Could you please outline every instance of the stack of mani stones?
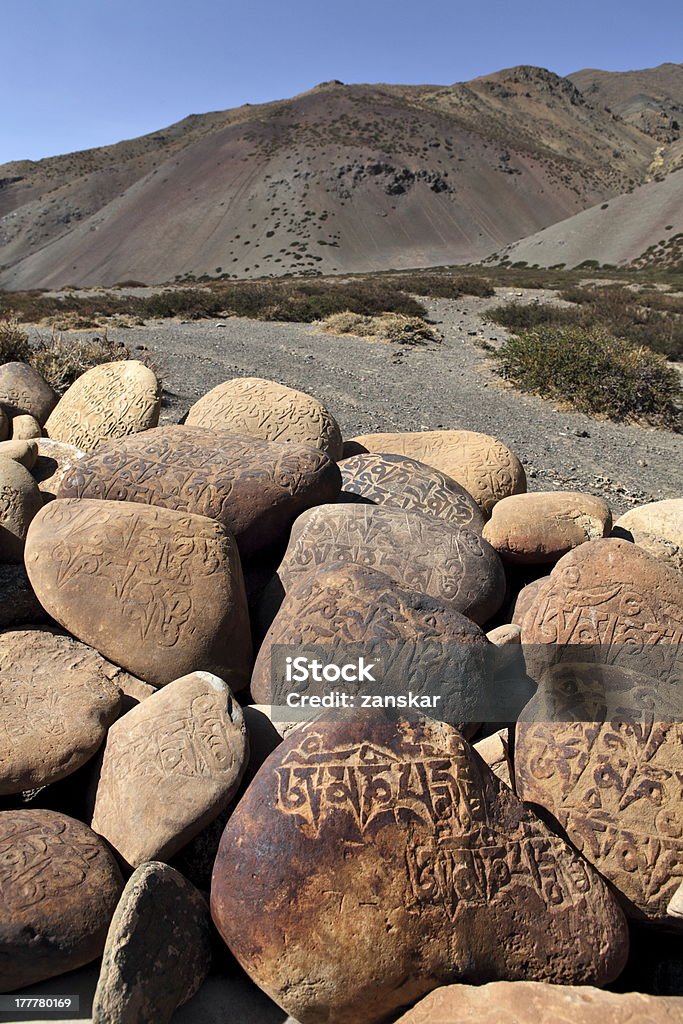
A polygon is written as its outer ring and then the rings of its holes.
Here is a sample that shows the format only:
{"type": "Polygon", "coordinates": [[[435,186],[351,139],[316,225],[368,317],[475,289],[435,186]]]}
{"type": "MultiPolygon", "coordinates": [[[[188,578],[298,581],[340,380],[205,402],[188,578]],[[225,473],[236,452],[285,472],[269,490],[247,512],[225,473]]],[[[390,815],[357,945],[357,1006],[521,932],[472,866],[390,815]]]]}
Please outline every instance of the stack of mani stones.
{"type": "Polygon", "coordinates": [[[103,958],[92,1013],[99,1024],[162,1024],[200,988],[209,971],[245,972],[266,996],[302,1024],[371,1024],[377,1022],[681,1021],[683,999],[646,978],[647,995],[634,994],[628,948],[639,935],[680,980],[683,925],[683,728],[675,709],[682,681],[669,652],[683,641],[683,498],[633,509],[614,524],[604,500],[577,492],[529,493],[519,459],[500,440],[464,430],[364,435],[344,443],[334,416],[314,397],[259,378],[228,380],[198,400],[181,425],[159,427],[160,388],[151,369],[129,360],[90,369],[59,399],[34,369],[15,363],[0,368],[0,807],[0,992],[16,992],[103,958]],[[525,665],[532,688],[519,720],[485,727],[450,715],[344,714],[286,726],[271,715],[271,653],[280,644],[367,645],[391,640],[384,686],[410,671],[410,684],[495,693],[507,655],[541,649],[572,654],[525,665]],[[573,714],[572,692],[580,701],[602,677],[649,708],[654,694],[670,701],[670,722],[573,714]]]}

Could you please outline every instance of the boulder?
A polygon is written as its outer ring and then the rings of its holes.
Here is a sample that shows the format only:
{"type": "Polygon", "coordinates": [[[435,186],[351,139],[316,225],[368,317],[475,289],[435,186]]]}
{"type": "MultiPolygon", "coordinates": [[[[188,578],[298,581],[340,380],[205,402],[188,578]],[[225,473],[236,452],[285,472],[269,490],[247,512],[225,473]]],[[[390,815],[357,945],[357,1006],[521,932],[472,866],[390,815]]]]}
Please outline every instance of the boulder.
{"type": "Polygon", "coordinates": [[[24,362],[10,362],[0,366],[0,401],[10,416],[31,415],[42,427],[58,401],[58,396],[44,377],[30,365],[24,362]]]}
{"type": "Polygon", "coordinates": [[[224,833],[214,869],[211,897],[212,917],[229,948],[258,985],[302,1024],[374,1024],[438,986],[459,980],[475,984],[498,979],[604,984],[620,974],[627,955],[628,933],[623,914],[602,879],[566,842],[552,832],[507,789],[456,730],[443,723],[356,717],[308,724],[290,733],[263,766],[235,810],[224,833]]]}
{"type": "Polygon", "coordinates": [[[403,586],[444,601],[452,610],[460,612],[479,624],[486,622],[500,608],[505,592],[504,571],[498,555],[479,535],[430,516],[383,507],[360,505],[324,505],[306,512],[296,520],[279,574],[285,592],[296,577],[315,568],[339,561],[364,565],[381,571],[403,586]]]}
{"type": "Polygon", "coordinates": [[[21,414],[13,417],[11,421],[12,440],[17,440],[36,439],[43,436],[43,428],[36,418],[28,414],[21,414]]]}
{"type": "Polygon", "coordinates": [[[38,447],[36,439],[29,439],[25,440],[11,440],[0,442],[0,457],[6,457],[21,464],[27,469],[31,471],[35,465],[38,457],[38,447]]]}
{"type": "Polygon", "coordinates": [[[683,774],[683,725],[680,719],[680,688],[617,667],[600,665],[565,664],[555,665],[545,677],[543,685],[524,710],[517,724],[515,744],[515,776],[518,797],[551,815],[571,841],[621,895],[628,913],[634,918],[661,925],[667,925],[667,904],[683,881],[683,806],[680,799],[683,774]],[[673,712],[679,716],[675,721],[658,720],[673,712]]]}
{"type": "Polygon", "coordinates": [[[101,971],[93,1003],[92,1024],[169,1024],[176,1008],[194,995],[208,973],[212,959],[210,914],[205,899],[180,873],[163,863],[151,862],[138,867],[127,883],[110,925],[103,956],[101,971]]]}
{"type": "Polygon", "coordinates": [[[0,922],[0,992],[10,992],[75,969],[96,959],[103,950],[108,927],[123,887],[123,881],[113,856],[103,840],[82,823],[57,812],[46,810],[0,811],[0,891],[2,903],[0,922]]]}
{"type": "Polygon", "coordinates": [[[482,707],[490,697],[493,651],[480,628],[444,602],[401,586],[387,574],[356,564],[338,564],[302,575],[290,589],[259,651],[252,676],[251,693],[256,703],[286,706],[288,693],[321,695],[342,687],[347,694],[361,693],[405,699],[409,693],[433,702],[431,717],[457,724],[466,736],[472,736],[481,722],[482,707]],[[360,657],[376,666],[375,683],[291,683],[285,679],[285,655],[297,656],[310,651],[309,657],[339,666],[360,657]]]}
{"type": "Polygon", "coordinates": [[[273,381],[250,377],[229,380],[215,387],[196,402],[188,412],[186,425],[226,431],[269,441],[292,442],[319,448],[335,461],[341,457],[343,446],[341,432],[336,420],[321,402],[309,395],[273,381]]]}
{"type": "Polygon", "coordinates": [[[506,496],[526,492],[526,477],[519,459],[500,441],[488,435],[464,430],[434,430],[421,432],[393,433],[376,433],[357,436],[347,443],[343,454],[353,455],[363,452],[388,453],[408,456],[441,471],[465,488],[477,502],[487,516],[497,501],[506,496]]]}
{"type": "Polygon", "coordinates": [[[514,775],[511,759],[508,729],[502,729],[474,743],[474,748],[479,755],[491,769],[496,776],[509,788],[514,789],[512,779],[514,775]]]}
{"type": "Polygon", "coordinates": [[[77,446],[85,450],[92,450],[104,442],[148,429],[157,425],[160,411],[160,385],[153,371],[139,361],[125,360],[98,365],[88,370],[73,383],[60,400],[46,422],[47,435],[52,439],[77,446]]]}
{"type": "Polygon", "coordinates": [[[92,823],[93,830],[102,835],[130,866],[138,867],[147,860],[168,860],[226,807],[238,786],[247,763],[248,743],[243,714],[225,682],[210,673],[196,672],[179,679],[136,706],[109,729],[98,786],[92,823]]]}
{"type": "Polygon", "coordinates": [[[25,541],[30,523],[42,507],[42,498],[33,477],[25,467],[12,459],[0,457],[0,562],[20,564],[23,560],[25,541]]]}
{"type": "Polygon", "coordinates": [[[12,626],[45,623],[49,617],[40,604],[34,592],[27,575],[23,564],[14,564],[0,563],[0,629],[4,629],[12,626]]]}
{"type": "Polygon", "coordinates": [[[251,642],[243,579],[235,541],[222,525],[208,518],[135,503],[63,498],[46,504],[31,525],[25,557],[28,575],[42,606],[68,631],[145,682],[161,686],[182,674],[200,669],[222,675],[234,691],[248,684],[251,666],[251,642]]]}
{"type": "Polygon", "coordinates": [[[341,465],[342,485],[342,499],[351,500],[360,499],[364,502],[406,511],[415,511],[431,515],[480,534],[484,525],[484,517],[474,498],[456,482],[432,467],[401,455],[367,453],[356,455],[344,460],[341,465]]]}
{"type": "Polygon", "coordinates": [[[7,630],[0,633],[0,672],[2,699],[0,706],[0,735],[4,736],[0,754],[0,795],[16,793],[46,785],[71,774],[94,755],[103,742],[108,727],[117,717],[121,704],[121,690],[111,678],[113,668],[95,650],[51,628],[7,630]]]}
{"type": "Polygon", "coordinates": [[[8,416],[3,406],[0,404],[0,442],[8,439],[10,432],[10,425],[8,416]]]}
{"type": "Polygon", "coordinates": [[[527,613],[534,605],[549,577],[543,576],[524,585],[519,592],[515,601],[512,613],[512,620],[511,624],[521,628],[522,624],[527,613]]]}
{"type": "Polygon", "coordinates": [[[341,490],[340,474],[336,465],[320,450],[298,444],[284,444],[188,426],[168,426],[153,429],[99,448],[73,464],[64,474],[59,490],[59,497],[77,497],[134,501],[207,516],[220,522],[234,535],[241,555],[248,557],[271,545],[286,541],[292,522],[304,510],[319,503],[333,501],[341,490]]]}
{"type": "Polygon", "coordinates": [[[540,564],[553,563],[569,551],[588,541],[605,537],[611,529],[611,515],[608,505],[600,498],[578,492],[559,491],[517,494],[504,498],[495,505],[489,521],[484,528],[483,535],[500,554],[504,562],[514,564],[540,564]]]}
{"type": "Polygon", "coordinates": [[[683,497],[650,503],[631,510],[619,518],[614,525],[612,536],[634,542],[652,555],[679,570],[683,570],[683,497]]]}
{"type": "Polygon", "coordinates": [[[631,992],[624,994],[605,992],[590,986],[559,986],[530,981],[512,983],[501,981],[479,986],[451,985],[436,989],[398,1019],[397,1024],[505,1024],[630,1024],[677,1024],[683,1014],[683,997],[666,998],[631,992]]]}
{"type": "Polygon", "coordinates": [[[38,457],[32,473],[43,496],[44,503],[55,499],[63,477],[79,459],[83,458],[86,453],[81,449],[75,446],[46,438],[41,438],[36,441],[38,449],[38,457]]]}

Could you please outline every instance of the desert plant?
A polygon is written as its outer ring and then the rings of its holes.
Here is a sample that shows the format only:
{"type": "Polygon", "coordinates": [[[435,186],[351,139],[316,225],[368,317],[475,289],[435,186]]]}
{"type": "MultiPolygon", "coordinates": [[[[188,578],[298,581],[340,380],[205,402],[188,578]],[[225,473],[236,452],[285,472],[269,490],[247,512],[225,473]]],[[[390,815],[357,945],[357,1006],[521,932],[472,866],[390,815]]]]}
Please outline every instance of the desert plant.
{"type": "Polygon", "coordinates": [[[27,361],[31,352],[31,348],[28,334],[19,325],[16,319],[10,318],[0,320],[0,364],[17,361],[27,361]]]}
{"type": "Polygon", "coordinates": [[[561,307],[547,303],[534,302],[528,303],[510,302],[488,310],[485,316],[486,319],[514,331],[529,329],[541,325],[555,325],[577,323],[581,318],[581,311],[568,307],[561,307]]]}
{"type": "Polygon", "coordinates": [[[316,322],[316,326],[324,333],[339,335],[348,335],[404,345],[417,345],[441,341],[441,337],[434,327],[421,318],[394,313],[384,313],[377,315],[365,315],[347,311],[328,316],[323,320],[316,322]]]}
{"type": "Polygon", "coordinates": [[[90,338],[66,338],[60,334],[54,332],[50,338],[40,340],[27,361],[47,379],[57,393],[61,394],[79,377],[87,370],[96,365],[107,362],[131,358],[131,352],[121,343],[114,342],[105,337],[94,336],[90,338]]]}
{"type": "Polygon", "coordinates": [[[643,347],[613,336],[603,328],[545,326],[522,332],[508,339],[494,355],[502,375],[522,390],[558,399],[581,411],[621,421],[639,420],[678,431],[683,430],[683,392],[677,371],[668,365],[663,357],[643,347]]]}

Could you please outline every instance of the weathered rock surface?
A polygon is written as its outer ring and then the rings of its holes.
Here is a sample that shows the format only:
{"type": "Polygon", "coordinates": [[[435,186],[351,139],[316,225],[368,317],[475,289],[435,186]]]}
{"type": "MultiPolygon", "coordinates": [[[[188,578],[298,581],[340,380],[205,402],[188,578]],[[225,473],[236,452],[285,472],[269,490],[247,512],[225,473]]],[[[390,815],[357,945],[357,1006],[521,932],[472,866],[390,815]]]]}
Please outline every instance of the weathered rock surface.
{"type": "Polygon", "coordinates": [[[213,919],[233,953],[256,982],[302,1024],[376,1022],[441,984],[461,980],[476,984],[500,978],[603,984],[620,974],[629,940],[623,914],[597,873],[502,784],[454,728],[428,720],[418,723],[358,718],[306,725],[291,733],[266,762],[233,813],[225,831],[214,871],[211,902],[213,919]]]}
{"type": "Polygon", "coordinates": [[[151,862],[138,867],[127,883],[110,925],[102,961],[102,967],[94,999],[92,1018],[93,1024],[169,1024],[176,1008],[188,1000],[199,988],[211,965],[211,927],[209,909],[203,897],[180,873],[163,863],[151,862]]]}
{"type": "Polygon", "coordinates": [[[0,630],[11,626],[37,624],[46,622],[49,617],[40,604],[34,592],[27,575],[23,564],[14,564],[0,563],[0,630]]]}
{"type": "Polygon", "coordinates": [[[248,741],[242,712],[224,681],[207,672],[196,672],[175,681],[131,710],[110,728],[105,748],[92,822],[93,829],[108,840],[130,866],[137,867],[147,860],[166,860],[186,844],[228,804],[238,786],[247,763],[248,741]]]}
{"type": "Polygon", "coordinates": [[[45,810],[0,811],[0,992],[9,992],[77,968],[97,958],[103,950],[108,927],[123,887],[123,881],[113,857],[103,840],[82,823],[57,812],[45,810]]]}
{"type": "Polygon", "coordinates": [[[222,675],[234,691],[248,684],[251,666],[251,646],[245,591],[235,540],[221,524],[204,517],[133,503],[64,498],[45,505],[32,524],[25,557],[29,577],[39,599],[48,612],[70,632],[147,683],[161,686],[182,674],[199,669],[222,675]]]}
{"type": "Polygon", "coordinates": [[[0,442],[5,440],[9,437],[10,431],[10,425],[8,416],[3,406],[0,404],[0,442]]]}
{"type": "Polygon", "coordinates": [[[12,440],[33,439],[40,438],[43,434],[43,428],[36,418],[28,414],[19,414],[12,418],[11,422],[12,440]]]}
{"type": "Polygon", "coordinates": [[[253,377],[228,380],[214,388],[196,402],[189,411],[186,422],[188,426],[204,427],[213,430],[226,430],[232,433],[259,438],[270,441],[291,442],[308,445],[321,449],[333,460],[340,459],[342,452],[342,436],[337,422],[323,404],[311,396],[273,381],[253,377]]]}
{"type": "Polygon", "coordinates": [[[53,629],[9,630],[0,633],[0,737],[0,794],[18,793],[54,782],[70,774],[92,757],[103,742],[107,729],[116,718],[121,704],[121,692],[112,677],[117,672],[95,651],[76,640],[53,629]]]}
{"type": "Polygon", "coordinates": [[[343,454],[355,455],[363,451],[404,455],[427,464],[444,473],[465,488],[475,499],[485,514],[489,514],[496,502],[505,497],[526,491],[526,477],[519,459],[500,441],[488,435],[464,430],[436,430],[410,433],[376,433],[357,436],[347,443],[343,454]]]}
{"type": "Polygon", "coordinates": [[[139,361],[128,360],[101,364],[87,371],[73,383],[60,400],[46,422],[46,432],[51,439],[74,445],[85,450],[92,450],[104,442],[148,429],[157,425],[160,411],[160,385],[153,371],[139,361]]]}
{"type": "Polygon", "coordinates": [[[26,440],[11,440],[0,442],[0,456],[9,458],[19,463],[30,471],[35,466],[38,456],[38,447],[36,439],[28,439],[26,440]]]}
{"type": "Polygon", "coordinates": [[[317,567],[339,561],[365,565],[383,572],[401,585],[439,599],[479,624],[486,622],[501,605],[505,590],[504,572],[498,555],[479,535],[429,516],[382,507],[359,505],[326,505],[307,511],[296,520],[279,574],[286,591],[296,577],[317,567]]]}
{"type": "Polygon", "coordinates": [[[681,780],[683,776],[683,725],[680,720],[680,692],[677,684],[667,684],[612,666],[571,664],[557,665],[545,676],[543,686],[524,710],[516,727],[515,768],[517,792],[521,799],[546,809],[566,832],[571,841],[624,898],[625,907],[632,916],[659,924],[667,924],[667,905],[683,881],[683,806],[681,802],[681,780]],[[672,705],[679,716],[676,722],[658,721],[672,705]],[[645,718],[643,709],[652,709],[645,718]]]}
{"type": "Polygon", "coordinates": [[[554,562],[569,551],[590,540],[602,538],[610,532],[612,520],[608,505],[600,498],[577,492],[560,491],[517,494],[504,498],[495,505],[489,521],[484,528],[483,535],[505,561],[514,564],[544,564],[554,562]]]}
{"type": "Polygon", "coordinates": [[[29,364],[22,362],[10,362],[0,366],[0,401],[10,416],[31,415],[42,427],[58,401],[58,396],[44,377],[29,364]]]}
{"type": "Polygon", "coordinates": [[[436,989],[400,1018],[396,1024],[501,1024],[676,1024],[683,1016],[683,998],[665,998],[634,993],[620,994],[605,992],[590,986],[559,986],[530,981],[516,982],[496,982],[481,986],[452,985],[436,989]]]}
{"type": "Polygon", "coordinates": [[[491,769],[496,776],[509,788],[513,789],[512,779],[514,774],[511,759],[508,730],[502,729],[474,743],[474,748],[479,755],[491,769]]]}
{"type": "Polygon", "coordinates": [[[615,522],[612,535],[616,537],[634,542],[652,555],[679,570],[683,570],[683,498],[679,498],[650,503],[633,509],[622,516],[615,522]]]}
{"type": "Polygon", "coordinates": [[[284,444],[237,436],[225,432],[185,426],[165,426],[103,446],[67,468],[60,486],[59,497],[77,497],[134,501],[207,516],[220,522],[234,535],[242,557],[249,556],[277,542],[286,541],[288,531],[295,518],[308,507],[336,499],[341,485],[339,469],[323,452],[304,445],[284,444]]]}
{"type": "Polygon", "coordinates": [[[671,916],[678,919],[683,919],[683,883],[681,883],[672,897],[667,907],[667,913],[671,916]]]}
{"type": "Polygon", "coordinates": [[[405,456],[369,453],[356,455],[344,460],[341,465],[342,485],[342,498],[359,498],[377,505],[408,511],[422,512],[481,534],[484,524],[484,517],[474,498],[460,485],[440,471],[405,456]]]}
{"type": "Polygon", "coordinates": [[[288,694],[295,690],[305,692],[312,689],[318,696],[339,686],[307,683],[299,686],[285,680],[285,658],[272,659],[276,644],[308,649],[325,663],[344,664],[358,656],[378,666],[376,684],[343,682],[344,691],[407,697],[408,691],[431,700],[438,695],[439,703],[429,713],[434,718],[457,724],[465,735],[472,736],[480,724],[479,715],[492,685],[493,651],[481,628],[442,601],[406,588],[382,572],[355,564],[338,564],[302,575],[290,589],[259,651],[252,676],[251,693],[257,703],[284,705],[288,694]]]}
{"type": "Polygon", "coordinates": [[[83,458],[86,453],[81,449],[75,446],[47,438],[41,438],[36,441],[38,448],[38,457],[32,473],[43,496],[43,502],[55,499],[61,483],[64,476],[78,460],[83,458]]]}
{"type": "Polygon", "coordinates": [[[541,592],[542,587],[546,584],[549,578],[548,576],[545,576],[526,584],[519,592],[515,601],[512,616],[512,625],[516,625],[521,629],[522,624],[527,613],[534,605],[541,592]]]}
{"type": "Polygon", "coordinates": [[[30,523],[42,507],[42,498],[33,477],[25,467],[12,459],[6,457],[0,459],[0,562],[21,563],[23,559],[25,540],[30,523]]]}

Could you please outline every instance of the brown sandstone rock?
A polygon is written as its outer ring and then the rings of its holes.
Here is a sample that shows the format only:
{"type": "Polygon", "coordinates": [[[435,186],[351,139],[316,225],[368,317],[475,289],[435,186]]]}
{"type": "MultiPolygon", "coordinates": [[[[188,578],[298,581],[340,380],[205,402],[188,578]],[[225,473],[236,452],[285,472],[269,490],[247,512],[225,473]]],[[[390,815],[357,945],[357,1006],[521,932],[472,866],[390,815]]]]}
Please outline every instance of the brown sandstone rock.
{"type": "Polygon", "coordinates": [[[474,743],[474,748],[479,755],[491,769],[496,776],[509,788],[513,790],[512,778],[514,774],[511,761],[508,730],[502,729],[474,743]]]}
{"type": "Polygon", "coordinates": [[[0,562],[21,563],[23,559],[25,540],[30,523],[42,507],[42,499],[34,479],[26,468],[13,460],[5,457],[0,459],[0,562]]]}
{"type": "Polygon", "coordinates": [[[32,524],[25,557],[29,577],[39,599],[48,612],[70,632],[147,683],[161,686],[182,674],[199,669],[222,674],[234,691],[248,684],[251,665],[251,644],[243,580],[235,541],[223,526],[208,518],[133,503],[64,498],[45,505],[32,524]]]}
{"type": "Polygon", "coordinates": [[[128,864],[137,867],[147,860],[170,858],[226,807],[237,788],[247,763],[248,745],[244,718],[226,683],[208,672],[196,672],[176,680],[126,714],[109,729],[97,792],[92,827],[114,847],[128,864]]]}
{"type": "Polygon", "coordinates": [[[620,994],[605,992],[590,986],[559,986],[530,981],[516,982],[496,982],[481,986],[452,985],[436,989],[400,1018],[396,1024],[678,1024],[683,1014],[683,997],[666,998],[635,993],[620,994]]]}
{"type": "Polygon", "coordinates": [[[169,1024],[176,1008],[190,998],[199,988],[211,965],[211,925],[208,907],[203,897],[180,873],[163,863],[151,862],[140,866],[129,879],[111,922],[104,952],[101,971],[94,999],[92,1018],[93,1024],[169,1024]]]}
{"type": "Polygon", "coordinates": [[[361,451],[405,455],[440,470],[465,488],[475,499],[485,514],[489,514],[496,502],[505,497],[526,491],[526,478],[520,461],[504,444],[489,435],[463,430],[435,430],[409,433],[377,433],[358,436],[349,441],[344,453],[357,454],[361,451]]]}
{"type": "Polygon", "coordinates": [[[88,451],[107,441],[148,429],[157,425],[160,411],[160,389],[158,381],[153,371],[135,359],[101,364],[90,369],[75,381],[60,400],[46,422],[46,432],[51,439],[74,445],[88,451]]]}
{"type": "MultiPolygon", "coordinates": [[[[362,655],[366,661],[379,665],[377,683],[358,686],[365,693],[404,696],[409,692],[431,698],[438,694],[439,702],[431,714],[434,718],[457,724],[465,735],[472,736],[480,724],[479,714],[492,684],[492,649],[481,629],[443,601],[405,588],[382,572],[355,564],[339,564],[302,575],[290,588],[282,606],[264,640],[256,660],[251,685],[252,697],[260,704],[285,705],[287,695],[295,690],[307,691],[311,684],[300,687],[286,681],[284,657],[279,659],[279,674],[274,664],[272,651],[276,645],[306,647],[326,663],[342,664],[362,655]]],[[[319,695],[338,686],[321,684],[312,689],[319,695]]],[[[342,684],[346,692],[353,692],[353,683],[342,684]]]]}
{"type": "Polygon", "coordinates": [[[425,464],[404,456],[368,453],[350,457],[341,463],[342,485],[342,498],[356,496],[374,504],[406,511],[422,512],[480,534],[484,525],[484,517],[475,500],[465,489],[444,474],[425,464]]]}
{"type": "Polygon", "coordinates": [[[121,692],[107,670],[113,669],[97,652],[76,640],[53,629],[9,630],[0,633],[0,735],[4,738],[0,750],[0,794],[17,793],[54,782],[72,773],[94,755],[104,739],[107,729],[117,716],[121,702],[121,692]]]}
{"type": "Polygon", "coordinates": [[[28,439],[26,440],[11,440],[0,442],[0,456],[9,458],[19,463],[30,471],[34,467],[38,457],[38,447],[36,439],[28,439]]]}
{"type": "Polygon", "coordinates": [[[313,505],[335,500],[341,485],[338,467],[322,451],[298,444],[282,444],[237,436],[226,432],[183,426],[168,426],[153,429],[99,448],[74,464],[65,474],[59,489],[59,497],[78,497],[134,501],[207,516],[220,522],[234,535],[242,556],[252,556],[261,549],[286,539],[291,524],[300,513],[313,505]]]}
{"type": "Polygon", "coordinates": [[[373,1024],[441,984],[460,980],[476,983],[503,978],[603,984],[619,974],[626,958],[628,935],[623,915],[603,881],[591,867],[515,798],[456,731],[444,723],[392,721],[357,717],[343,721],[311,723],[292,732],[266,762],[233,813],[224,834],[214,870],[211,901],[213,918],[229,948],[258,985],[303,1024],[373,1024]]]}
{"type": "Polygon", "coordinates": [[[32,471],[34,477],[43,496],[43,501],[47,502],[56,498],[62,479],[75,463],[87,454],[81,449],[73,445],[67,444],[47,438],[41,438],[36,441],[38,448],[38,459],[32,471]]]}
{"type": "Polygon", "coordinates": [[[683,498],[679,498],[650,503],[631,510],[623,515],[615,522],[612,536],[632,541],[652,555],[679,570],[683,570],[683,498]]]}
{"type": "Polygon", "coordinates": [[[558,491],[517,494],[504,498],[494,506],[491,517],[482,534],[499,553],[505,562],[516,564],[542,564],[555,562],[564,554],[583,543],[604,537],[611,529],[611,516],[609,508],[603,500],[588,494],[558,491]]]}
{"type": "Polygon", "coordinates": [[[58,396],[44,377],[29,364],[22,362],[10,362],[0,366],[0,401],[10,416],[31,415],[42,427],[58,400],[58,396]]]}
{"type": "Polygon", "coordinates": [[[18,625],[27,625],[47,622],[49,617],[40,604],[34,592],[27,575],[23,564],[12,564],[0,563],[0,629],[18,625]]]}
{"type": "Polygon", "coordinates": [[[683,725],[680,721],[680,694],[678,685],[650,679],[623,669],[603,665],[557,664],[544,677],[543,686],[524,710],[516,726],[515,769],[517,793],[525,801],[546,809],[566,832],[571,841],[623,896],[627,910],[634,917],[661,924],[667,924],[667,904],[683,881],[683,806],[681,802],[681,780],[683,776],[683,725]],[[673,708],[679,716],[675,723],[655,720],[673,708]]]}
{"type": "Polygon", "coordinates": [[[354,505],[326,505],[307,511],[296,520],[279,574],[286,592],[296,577],[314,568],[339,561],[355,563],[379,570],[402,585],[443,601],[451,608],[482,624],[498,610],[504,597],[505,585],[504,571],[497,553],[477,534],[425,515],[376,506],[354,505]]]}
{"type": "Polygon", "coordinates": [[[113,857],[103,840],[82,823],[57,812],[45,810],[0,811],[0,992],[10,992],[77,968],[97,958],[102,952],[108,927],[123,886],[123,881],[113,857]]]}
{"type": "Polygon", "coordinates": [[[36,418],[27,414],[21,414],[13,417],[11,421],[12,440],[17,440],[36,439],[43,436],[43,428],[36,418]]]}
{"type": "Polygon", "coordinates": [[[534,605],[541,592],[542,588],[547,582],[550,577],[544,576],[539,579],[533,581],[523,586],[516,598],[512,615],[512,625],[516,625],[520,630],[525,617],[530,608],[534,605]]]}
{"type": "Polygon", "coordinates": [[[342,456],[342,438],[338,424],[329,411],[316,398],[273,381],[250,377],[229,380],[215,387],[196,402],[189,411],[186,422],[188,426],[204,427],[213,430],[222,430],[241,435],[255,437],[270,441],[293,442],[319,448],[335,461],[342,456]]]}

